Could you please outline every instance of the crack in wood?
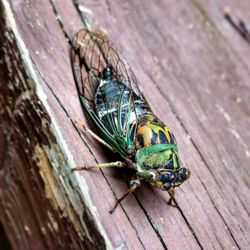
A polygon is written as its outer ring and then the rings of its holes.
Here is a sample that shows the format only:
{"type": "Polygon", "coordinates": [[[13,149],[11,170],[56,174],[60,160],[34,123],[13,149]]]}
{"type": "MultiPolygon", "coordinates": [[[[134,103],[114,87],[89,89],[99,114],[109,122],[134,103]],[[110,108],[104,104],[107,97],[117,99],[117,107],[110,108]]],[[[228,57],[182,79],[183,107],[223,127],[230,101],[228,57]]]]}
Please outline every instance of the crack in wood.
{"type": "Polygon", "coordinates": [[[135,197],[141,209],[142,209],[150,224],[154,230],[163,247],[166,250],[168,250],[167,246],[162,237],[160,233],[156,227],[152,219],[149,214],[148,214],[146,210],[143,206],[138,197],[134,194],[135,197]]]}
{"type": "Polygon", "coordinates": [[[194,230],[189,222],[187,218],[184,214],[184,213],[179,206],[176,200],[175,199],[175,203],[184,220],[186,222],[187,226],[194,237],[196,241],[200,248],[201,249],[203,250],[204,249],[194,230]]]}
{"type": "Polygon", "coordinates": [[[198,177],[202,185],[206,191],[210,200],[212,204],[219,216],[222,220],[226,227],[226,228],[228,231],[233,241],[237,247],[239,250],[240,248],[240,247],[238,243],[233,234],[233,233],[225,220],[220,212],[211,196],[207,189],[207,188],[204,184],[200,179],[199,177],[198,177]]]}

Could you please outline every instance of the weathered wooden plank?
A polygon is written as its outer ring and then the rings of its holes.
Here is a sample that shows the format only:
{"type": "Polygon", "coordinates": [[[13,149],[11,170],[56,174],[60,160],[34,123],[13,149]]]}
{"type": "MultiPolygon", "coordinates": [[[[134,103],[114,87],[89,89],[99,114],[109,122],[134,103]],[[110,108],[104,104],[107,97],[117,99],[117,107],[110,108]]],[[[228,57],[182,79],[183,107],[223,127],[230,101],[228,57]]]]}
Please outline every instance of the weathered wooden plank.
{"type": "MultiPolygon", "coordinates": [[[[112,216],[107,212],[114,202],[114,196],[119,197],[128,187],[117,170],[85,172],[81,173],[88,186],[90,196],[98,212],[98,217],[114,247],[122,246],[128,249],[159,249],[163,248],[176,249],[249,248],[250,229],[249,220],[249,136],[249,83],[249,62],[245,56],[248,46],[236,36],[232,36],[223,18],[223,11],[219,14],[224,4],[217,5],[211,1],[206,4],[200,1],[182,1],[178,3],[166,1],[129,1],[82,1],[81,6],[84,18],[89,20],[102,30],[106,30],[110,38],[128,59],[137,76],[144,93],[158,115],[172,127],[178,140],[183,161],[192,169],[192,177],[176,195],[177,210],[166,206],[166,195],[147,186],[143,187],[121,204],[112,216]]],[[[93,140],[84,136],[80,138],[71,121],[78,118],[85,119],[78,102],[70,69],[68,54],[68,44],[56,19],[56,13],[60,18],[66,32],[70,37],[83,25],[73,4],[68,1],[57,1],[38,3],[32,3],[13,1],[12,6],[17,23],[37,70],[49,103],[52,108],[54,118],[59,124],[60,130],[77,164],[100,162],[111,160],[107,153],[93,140]]],[[[232,7],[240,11],[250,4],[245,1],[232,7]]]]}
{"type": "Polygon", "coordinates": [[[77,179],[69,173],[70,160],[65,154],[66,147],[62,147],[63,139],[59,140],[60,134],[51,118],[49,109],[28,54],[27,49],[17,29],[13,14],[7,1],[2,1],[0,5],[0,13],[1,17],[0,24],[1,63],[0,72],[0,128],[0,143],[1,147],[0,154],[1,169],[0,178],[0,249],[94,249],[105,249],[106,245],[101,234],[93,220],[93,216],[88,215],[91,205],[86,206],[87,199],[82,203],[84,193],[72,185],[77,179]]]}

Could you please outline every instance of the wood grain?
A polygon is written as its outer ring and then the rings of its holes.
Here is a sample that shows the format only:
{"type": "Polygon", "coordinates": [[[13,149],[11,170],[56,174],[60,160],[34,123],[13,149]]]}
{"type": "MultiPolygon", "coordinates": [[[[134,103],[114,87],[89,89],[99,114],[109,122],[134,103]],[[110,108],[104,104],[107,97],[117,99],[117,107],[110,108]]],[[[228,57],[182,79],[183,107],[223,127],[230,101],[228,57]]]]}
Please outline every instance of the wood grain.
{"type": "Polygon", "coordinates": [[[107,212],[128,187],[119,170],[90,171],[72,174],[78,176],[75,188],[81,188],[81,179],[88,185],[88,191],[95,208],[90,209],[90,213],[97,213],[98,222],[105,231],[106,243],[110,240],[113,248],[130,249],[250,249],[250,225],[249,221],[250,195],[249,191],[250,181],[250,134],[249,130],[250,120],[250,87],[249,83],[250,65],[248,58],[250,51],[249,45],[232,29],[223,17],[224,8],[231,5],[241,17],[249,20],[250,1],[244,0],[239,2],[223,0],[219,2],[194,0],[186,1],[138,1],[79,1],[79,5],[68,1],[20,1],[14,0],[11,5],[18,29],[28,50],[52,114],[76,165],[91,164],[98,162],[109,162],[112,158],[111,154],[86,135],[80,136],[72,122],[77,119],[85,120],[77,96],[71,71],[68,53],[69,47],[67,39],[87,23],[105,32],[128,60],[138,79],[140,86],[156,113],[173,129],[179,145],[182,161],[192,170],[192,176],[177,193],[175,201],[178,209],[168,207],[166,203],[167,195],[146,185],[141,188],[123,202],[112,216],[107,212]]]}

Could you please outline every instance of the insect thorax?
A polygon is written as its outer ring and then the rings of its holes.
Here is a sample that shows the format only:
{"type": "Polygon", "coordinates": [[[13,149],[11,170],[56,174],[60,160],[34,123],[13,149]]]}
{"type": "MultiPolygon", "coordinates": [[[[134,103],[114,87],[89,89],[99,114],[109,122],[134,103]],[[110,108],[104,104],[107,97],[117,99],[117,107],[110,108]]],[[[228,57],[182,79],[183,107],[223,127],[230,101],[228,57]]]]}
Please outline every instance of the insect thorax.
{"type": "Polygon", "coordinates": [[[174,171],[180,167],[178,153],[175,139],[173,134],[169,128],[155,116],[147,114],[140,117],[137,129],[136,138],[136,148],[137,152],[136,154],[137,168],[138,172],[153,169],[162,170],[166,169],[174,171]]]}

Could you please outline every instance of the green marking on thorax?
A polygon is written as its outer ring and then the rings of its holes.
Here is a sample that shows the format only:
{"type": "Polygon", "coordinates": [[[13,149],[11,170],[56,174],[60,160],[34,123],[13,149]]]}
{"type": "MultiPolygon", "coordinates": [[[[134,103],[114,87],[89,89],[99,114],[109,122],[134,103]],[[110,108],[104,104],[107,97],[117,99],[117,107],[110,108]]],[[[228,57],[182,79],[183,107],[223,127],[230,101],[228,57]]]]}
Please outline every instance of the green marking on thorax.
{"type": "MultiPolygon", "coordinates": [[[[159,144],[149,147],[145,147],[138,150],[136,154],[136,164],[138,168],[138,170],[142,167],[143,163],[148,159],[150,155],[155,155],[153,154],[159,153],[163,151],[169,150],[173,150],[178,151],[177,146],[172,144],[159,144]]],[[[160,158],[158,159],[161,161],[164,159],[160,158]]]]}
{"type": "Polygon", "coordinates": [[[165,150],[163,151],[157,152],[153,154],[151,154],[147,157],[143,163],[144,168],[146,165],[147,167],[148,168],[155,168],[157,166],[161,166],[165,164],[170,158],[172,154],[172,150],[165,150]]]}

